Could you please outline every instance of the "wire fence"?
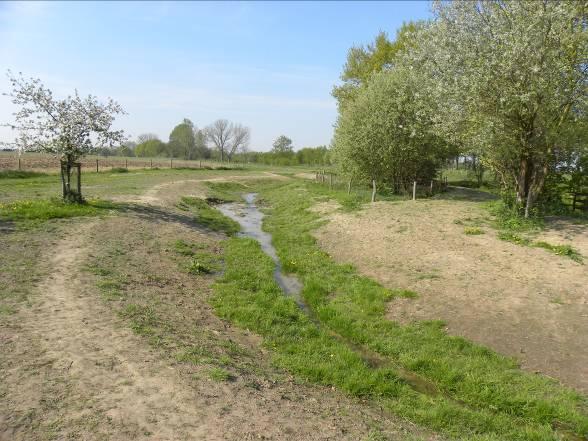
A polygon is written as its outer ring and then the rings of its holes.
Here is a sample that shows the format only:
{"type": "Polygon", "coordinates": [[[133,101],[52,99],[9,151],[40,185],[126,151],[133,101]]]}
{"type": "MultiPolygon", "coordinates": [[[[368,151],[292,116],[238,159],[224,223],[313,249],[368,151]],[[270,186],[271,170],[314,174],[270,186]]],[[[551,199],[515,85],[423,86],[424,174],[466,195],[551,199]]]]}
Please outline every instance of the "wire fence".
{"type": "MultiPolygon", "coordinates": [[[[209,160],[186,160],[170,158],[134,158],[112,157],[103,157],[89,156],[79,160],[82,169],[86,171],[93,171],[98,172],[121,168],[127,169],[164,168],[217,168],[225,166],[229,166],[234,167],[239,164],[229,163],[225,163],[209,160]]],[[[0,170],[46,171],[59,171],[61,166],[60,159],[49,155],[19,155],[0,154],[0,170]]]]}

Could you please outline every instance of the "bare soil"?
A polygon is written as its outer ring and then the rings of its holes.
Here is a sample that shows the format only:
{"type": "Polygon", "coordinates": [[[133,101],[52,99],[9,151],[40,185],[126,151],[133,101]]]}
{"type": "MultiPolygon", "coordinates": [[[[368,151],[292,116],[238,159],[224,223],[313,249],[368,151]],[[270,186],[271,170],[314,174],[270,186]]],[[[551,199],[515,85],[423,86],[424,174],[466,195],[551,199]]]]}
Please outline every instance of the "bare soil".
{"type": "MultiPolygon", "coordinates": [[[[490,227],[488,213],[479,203],[485,199],[484,194],[460,189],[453,200],[424,200],[400,202],[377,202],[356,213],[341,213],[332,203],[319,204],[314,208],[330,220],[315,233],[320,245],[339,262],[352,263],[362,272],[388,287],[415,290],[419,296],[414,299],[397,299],[390,302],[388,314],[389,319],[404,322],[419,320],[444,320],[449,333],[462,336],[517,359],[524,369],[553,377],[582,392],[588,392],[588,266],[538,248],[526,247],[499,240],[496,231],[490,227]],[[477,224],[484,234],[466,235],[465,227],[477,224]]],[[[588,226],[574,224],[564,219],[555,219],[537,239],[554,244],[570,244],[588,258],[588,226]]]]}
{"type": "Polygon", "coordinates": [[[330,389],[295,383],[287,374],[272,367],[270,354],[264,349],[259,338],[217,318],[206,301],[216,276],[196,277],[183,271],[171,244],[178,238],[212,250],[221,246],[222,236],[198,229],[185,214],[169,209],[178,196],[201,191],[197,183],[187,181],[154,187],[125,213],[101,219],[71,220],[46,236],[39,261],[41,278],[33,279],[29,301],[12,314],[0,316],[0,440],[43,440],[48,439],[111,440],[320,440],[363,439],[376,433],[386,439],[439,439],[409,423],[382,414],[379,410],[330,389]],[[118,313],[126,302],[152,308],[163,324],[165,338],[157,340],[131,332],[128,321],[118,313]],[[176,356],[180,349],[191,345],[217,351],[227,347],[240,349],[218,354],[232,376],[228,381],[214,381],[207,375],[210,365],[181,362],[176,356]],[[84,269],[95,261],[113,267],[118,277],[124,278],[124,301],[105,300],[97,286],[98,276],[84,269]]]}

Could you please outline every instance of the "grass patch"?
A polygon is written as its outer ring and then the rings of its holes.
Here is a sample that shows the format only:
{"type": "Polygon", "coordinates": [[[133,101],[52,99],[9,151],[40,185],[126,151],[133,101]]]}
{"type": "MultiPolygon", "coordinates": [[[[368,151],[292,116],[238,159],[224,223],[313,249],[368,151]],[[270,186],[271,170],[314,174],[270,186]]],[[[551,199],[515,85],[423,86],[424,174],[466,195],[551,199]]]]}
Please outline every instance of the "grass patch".
{"type": "Polygon", "coordinates": [[[18,221],[45,221],[56,218],[67,218],[83,216],[94,216],[103,213],[107,210],[116,208],[115,204],[106,201],[98,200],[91,200],[83,204],[69,203],[55,198],[51,199],[21,200],[4,204],[0,203],[0,219],[18,221]]]}
{"type": "Polygon", "coordinates": [[[555,245],[542,241],[533,242],[533,246],[545,249],[555,254],[567,257],[579,263],[583,263],[583,257],[576,249],[569,245],[555,245]]]}
{"type": "Polygon", "coordinates": [[[209,182],[211,181],[205,183],[209,190],[208,193],[210,199],[228,202],[235,202],[241,200],[240,194],[247,191],[247,187],[240,183],[236,182],[209,182]]]}
{"type": "Polygon", "coordinates": [[[37,177],[49,175],[46,173],[36,172],[32,171],[12,170],[0,170],[0,179],[24,179],[37,177]]]}
{"type": "MultiPolygon", "coordinates": [[[[309,211],[313,197],[324,193],[313,183],[304,184],[306,191],[300,191],[301,183],[260,185],[260,193],[270,208],[263,227],[273,235],[273,242],[286,271],[295,273],[304,284],[302,295],[313,312],[313,320],[300,311],[292,300],[285,297],[273,279],[273,263],[253,240],[234,237],[227,242],[225,253],[226,270],[222,281],[215,285],[215,296],[212,301],[219,315],[263,336],[266,345],[272,349],[276,364],[305,380],[338,388],[352,395],[374,400],[390,411],[459,439],[478,440],[560,440],[559,428],[564,427],[579,437],[588,436],[588,418],[585,413],[586,400],[575,392],[560,386],[550,379],[520,371],[515,361],[458,337],[448,336],[441,322],[419,322],[403,326],[385,319],[386,303],[400,293],[384,288],[368,278],[360,276],[350,265],[339,265],[318,248],[311,232],[323,223],[318,214],[309,211]],[[435,386],[438,394],[423,393],[413,386],[406,371],[435,386]],[[377,353],[387,362],[378,367],[367,362],[356,348],[377,353]]],[[[336,192],[331,192],[333,198],[342,197],[336,192]]]]}
{"type": "Polygon", "coordinates": [[[229,381],[232,377],[230,373],[226,370],[220,367],[212,367],[208,372],[209,378],[213,380],[213,381],[222,382],[229,381]]]}
{"type": "Polygon", "coordinates": [[[129,172],[128,168],[122,167],[113,167],[110,171],[110,173],[127,173],[129,172]]]}
{"type": "Polygon", "coordinates": [[[481,228],[477,227],[466,227],[464,230],[464,234],[469,235],[480,235],[486,233],[481,228]]]}
{"type": "Polygon", "coordinates": [[[240,230],[239,224],[231,219],[224,216],[221,212],[210,206],[207,202],[202,199],[193,197],[182,197],[178,207],[185,210],[189,210],[195,214],[195,222],[205,227],[215,231],[220,231],[230,235],[234,234],[240,230]]]}
{"type": "Polygon", "coordinates": [[[128,319],[130,322],[130,326],[134,333],[145,336],[151,336],[155,333],[154,329],[158,324],[158,320],[155,311],[153,307],[129,303],[119,313],[121,317],[128,319]]]}

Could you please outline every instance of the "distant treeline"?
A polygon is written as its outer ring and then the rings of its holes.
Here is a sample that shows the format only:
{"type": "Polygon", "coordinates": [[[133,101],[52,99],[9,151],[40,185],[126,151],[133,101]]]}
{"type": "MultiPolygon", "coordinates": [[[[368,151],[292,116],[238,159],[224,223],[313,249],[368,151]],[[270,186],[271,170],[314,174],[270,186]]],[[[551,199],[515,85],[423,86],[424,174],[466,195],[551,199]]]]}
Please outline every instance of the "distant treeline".
{"type": "Polygon", "coordinates": [[[295,151],[291,139],[283,135],[277,138],[274,142],[271,151],[267,152],[250,151],[248,147],[250,132],[249,128],[223,120],[218,120],[203,129],[199,129],[189,119],[185,119],[170,132],[168,143],[163,141],[155,134],[147,133],[139,135],[135,141],[128,141],[118,148],[99,147],[94,150],[94,154],[105,156],[139,157],[152,158],[162,157],[192,160],[202,159],[246,163],[289,166],[296,165],[330,165],[329,149],[325,146],[307,147],[295,151]]]}

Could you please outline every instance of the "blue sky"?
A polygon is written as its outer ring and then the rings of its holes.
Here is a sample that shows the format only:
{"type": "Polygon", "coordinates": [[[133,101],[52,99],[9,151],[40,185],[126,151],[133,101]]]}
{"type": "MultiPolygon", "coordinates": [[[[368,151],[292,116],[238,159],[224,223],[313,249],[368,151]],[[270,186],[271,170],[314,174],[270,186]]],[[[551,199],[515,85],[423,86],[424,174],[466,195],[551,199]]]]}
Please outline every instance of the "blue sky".
{"type": "MultiPolygon", "coordinates": [[[[337,81],[351,45],[369,43],[381,29],[393,36],[403,21],[429,18],[429,2],[276,2],[164,3],[150,2],[72,3],[0,2],[0,91],[8,92],[8,83],[3,72],[7,69],[39,78],[59,96],[69,94],[75,87],[83,94],[91,93],[100,97],[110,96],[120,102],[128,113],[117,122],[133,138],[142,133],[153,132],[166,141],[170,130],[186,116],[201,128],[219,117],[248,125],[252,131],[251,149],[268,151],[274,138],[284,134],[292,138],[296,147],[329,144],[336,116],[336,103],[329,93],[337,81]]],[[[0,96],[0,122],[8,122],[14,109],[7,97],[0,96]]],[[[0,140],[9,140],[14,136],[8,129],[0,128],[0,140]]]]}

